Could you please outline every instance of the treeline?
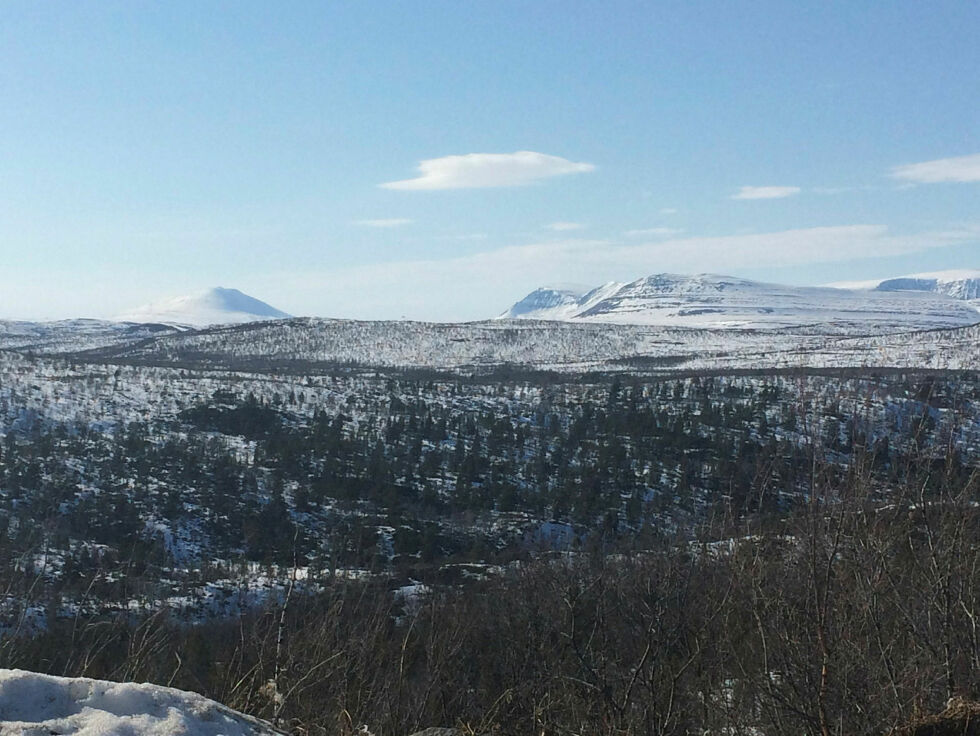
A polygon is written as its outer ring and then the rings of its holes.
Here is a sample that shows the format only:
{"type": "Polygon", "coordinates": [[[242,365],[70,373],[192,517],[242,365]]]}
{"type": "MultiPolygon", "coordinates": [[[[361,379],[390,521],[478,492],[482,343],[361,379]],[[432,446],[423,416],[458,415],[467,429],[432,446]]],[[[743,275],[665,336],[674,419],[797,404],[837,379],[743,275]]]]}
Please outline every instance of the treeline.
{"type": "Polygon", "coordinates": [[[804,505],[778,518],[723,518],[701,529],[697,541],[675,536],[641,552],[607,555],[599,549],[512,565],[498,577],[458,587],[393,591],[384,581],[334,580],[319,596],[289,595],[276,606],[232,620],[183,627],[161,612],[147,618],[53,620],[47,630],[32,638],[7,638],[0,645],[0,666],[38,669],[58,674],[150,681],[194,690],[303,734],[354,734],[363,723],[378,736],[405,734],[425,725],[458,725],[482,734],[811,734],[818,736],[883,733],[917,715],[940,710],[951,695],[980,695],[980,482],[949,464],[918,467],[884,504],[872,489],[870,455],[853,463],[843,478],[824,461],[810,464],[813,492],[804,505]]]}

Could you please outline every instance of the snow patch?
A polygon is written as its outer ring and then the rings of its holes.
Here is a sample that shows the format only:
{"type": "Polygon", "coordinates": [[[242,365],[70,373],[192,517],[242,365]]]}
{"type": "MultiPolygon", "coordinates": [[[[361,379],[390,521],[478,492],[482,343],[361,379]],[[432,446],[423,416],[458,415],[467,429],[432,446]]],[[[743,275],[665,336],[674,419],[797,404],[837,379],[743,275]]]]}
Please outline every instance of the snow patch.
{"type": "Polygon", "coordinates": [[[0,736],[48,736],[52,734],[71,734],[75,736],[179,736],[264,736],[279,733],[269,724],[236,712],[220,704],[196,694],[150,684],[118,683],[81,678],[57,677],[19,670],[0,670],[0,736]]]}

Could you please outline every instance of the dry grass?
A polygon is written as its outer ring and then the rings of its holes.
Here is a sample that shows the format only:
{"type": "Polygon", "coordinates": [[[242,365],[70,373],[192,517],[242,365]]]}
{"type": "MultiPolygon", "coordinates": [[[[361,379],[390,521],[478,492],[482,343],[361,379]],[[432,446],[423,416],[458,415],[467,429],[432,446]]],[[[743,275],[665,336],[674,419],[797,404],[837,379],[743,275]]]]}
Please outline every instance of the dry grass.
{"type": "Polygon", "coordinates": [[[980,736],[980,703],[974,702],[961,698],[953,698],[942,713],[918,719],[903,727],[892,731],[889,736],[980,736]]]}

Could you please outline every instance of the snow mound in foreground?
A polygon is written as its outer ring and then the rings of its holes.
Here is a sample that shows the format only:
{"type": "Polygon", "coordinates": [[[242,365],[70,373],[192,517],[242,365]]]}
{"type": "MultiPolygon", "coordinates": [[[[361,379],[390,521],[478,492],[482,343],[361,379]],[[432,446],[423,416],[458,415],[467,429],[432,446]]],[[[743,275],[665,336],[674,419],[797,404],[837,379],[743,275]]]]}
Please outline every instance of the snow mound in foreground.
{"type": "Polygon", "coordinates": [[[78,736],[217,736],[270,736],[278,732],[262,721],[245,716],[200,695],[150,684],[118,683],[81,678],[63,678],[19,670],[0,670],[0,736],[48,736],[55,734],[78,736]]]}

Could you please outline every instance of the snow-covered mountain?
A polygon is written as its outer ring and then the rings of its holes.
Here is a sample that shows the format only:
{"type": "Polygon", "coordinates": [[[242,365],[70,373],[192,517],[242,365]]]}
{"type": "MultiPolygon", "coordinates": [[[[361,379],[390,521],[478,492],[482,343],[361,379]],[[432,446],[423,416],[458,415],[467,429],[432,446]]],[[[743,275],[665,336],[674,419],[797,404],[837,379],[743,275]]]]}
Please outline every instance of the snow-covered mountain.
{"type": "Polygon", "coordinates": [[[955,299],[969,302],[980,310],[980,270],[952,270],[936,272],[913,274],[895,278],[857,282],[844,282],[830,285],[841,288],[856,289],[871,289],[881,291],[921,291],[947,295],[955,299]]]}
{"type": "Polygon", "coordinates": [[[147,736],[273,736],[281,733],[265,722],[242,714],[197,694],[151,684],[120,683],[80,678],[58,677],[20,670],[0,670],[0,735],[29,734],[82,734],[86,736],[116,736],[122,734],[143,734],[147,736]]]}
{"type": "Polygon", "coordinates": [[[264,320],[290,318],[289,314],[281,311],[264,302],[247,295],[236,289],[217,287],[202,292],[147,304],[115,318],[119,322],[153,323],[199,327],[220,324],[236,324],[264,320]]]}
{"type": "Polygon", "coordinates": [[[767,329],[832,325],[844,332],[943,328],[973,324],[980,321],[980,314],[968,304],[943,291],[883,288],[879,282],[867,289],[789,286],[709,274],[690,275],[655,274],[626,284],[609,283],[575,298],[573,293],[541,289],[534,292],[503,314],[501,318],[677,326],[722,329],[767,329]]]}
{"type": "Polygon", "coordinates": [[[565,320],[572,318],[578,313],[592,306],[621,288],[623,284],[615,282],[610,282],[594,289],[565,287],[540,287],[499,316],[500,319],[528,317],[526,318],[565,320]],[[547,318],[537,316],[546,313],[553,316],[547,318]]]}

